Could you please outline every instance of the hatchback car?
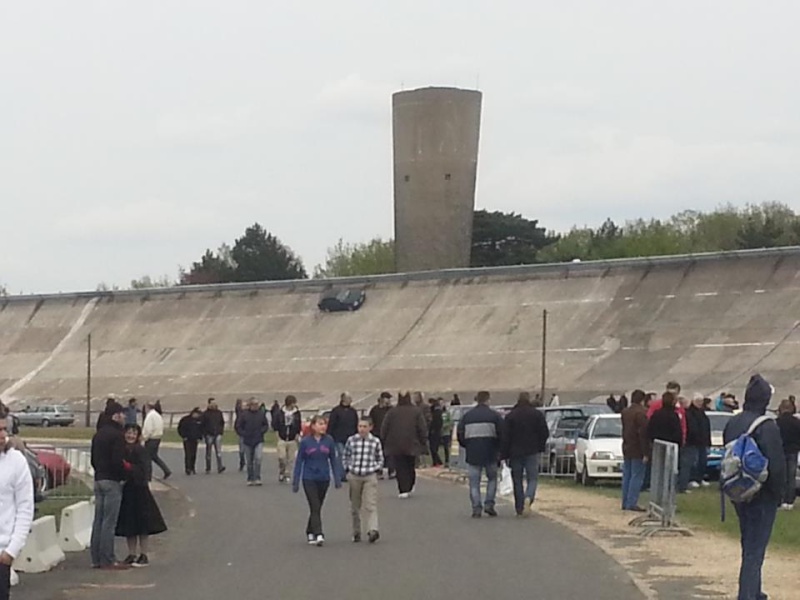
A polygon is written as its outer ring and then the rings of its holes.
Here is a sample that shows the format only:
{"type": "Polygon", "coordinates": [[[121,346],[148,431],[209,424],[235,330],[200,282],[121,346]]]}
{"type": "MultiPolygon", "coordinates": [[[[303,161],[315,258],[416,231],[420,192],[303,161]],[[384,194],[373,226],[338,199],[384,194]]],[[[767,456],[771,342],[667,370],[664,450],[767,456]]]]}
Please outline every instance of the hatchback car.
{"type": "Polygon", "coordinates": [[[334,289],[323,293],[318,302],[318,307],[321,311],[326,312],[354,311],[359,309],[365,301],[366,297],[366,292],[362,289],[334,289]]]}
{"type": "Polygon", "coordinates": [[[41,405],[33,407],[28,406],[14,415],[22,426],[40,426],[44,427],[55,426],[68,426],[73,424],[75,420],[73,411],[67,407],[59,405],[41,405]]]}
{"type": "Polygon", "coordinates": [[[621,479],[623,462],[622,445],[622,425],[620,415],[616,414],[601,414],[590,417],[583,429],[578,434],[575,451],[575,480],[584,485],[592,485],[596,479],[621,479]]]}

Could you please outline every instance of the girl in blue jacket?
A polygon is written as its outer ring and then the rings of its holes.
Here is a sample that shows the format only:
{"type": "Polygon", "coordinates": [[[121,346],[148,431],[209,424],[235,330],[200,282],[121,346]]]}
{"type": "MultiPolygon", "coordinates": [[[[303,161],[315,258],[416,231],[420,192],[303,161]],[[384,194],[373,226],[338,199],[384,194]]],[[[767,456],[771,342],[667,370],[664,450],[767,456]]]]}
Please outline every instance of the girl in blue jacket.
{"type": "Polygon", "coordinates": [[[308,544],[321,546],[325,543],[322,528],[321,511],[330,483],[332,471],[334,478],[334,484],[337,489],[342,486],[342,471],[334,439],[326,434],[328,423],[324,416],[318,415],[311,419],[311,434],[301,440],[295,465],[292,484],[293,492],[298,493],[301,482],[308,502],[310,513],[306,530],[308,544]]]}

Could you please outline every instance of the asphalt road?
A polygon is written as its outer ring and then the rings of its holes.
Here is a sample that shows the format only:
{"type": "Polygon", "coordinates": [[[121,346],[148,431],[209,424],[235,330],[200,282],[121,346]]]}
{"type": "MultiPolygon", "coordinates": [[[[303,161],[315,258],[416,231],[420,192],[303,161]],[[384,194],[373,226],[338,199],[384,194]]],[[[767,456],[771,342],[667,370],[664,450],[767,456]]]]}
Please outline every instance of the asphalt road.
{"type": "Polygon", "coordinates": [[[327,544],[322,548],[307,546],[304,532],[307,510],[304,496],[278,484],[274,457],[265,455],[263,488],[249,488],[234,467],[233,456],[228,457],[228,473],[184,477],[179,453],[168,449],[163,454],[176,473],[169,482],[182,493],[159,494],[172,529],[155,546],[150,568],[117,573],[98,572],[87,568],[88,556],[73,556],[61,572],[27,577],[25,586],[15,591],[14,600],[49,600],[57,598],[179,600],[234,597],[239,600],[326,598],[332,600],[378,597],[382,600],[423,598],[427,600],[488,597],[494,600],[530,598],[544,599],[641,600],[642,596],[619,565],[584,539],[538,515],[524,521],[514,517],[511,506],[499,505],[499,518],[472,520],[466,488],[447,482],[420,480],[414,498],[398,500],[394,482],[382,482],[380,502],[381,541],[374,545],[350,542],[350,519],[346,488],[330,491],[323,515],[327,544]]]}

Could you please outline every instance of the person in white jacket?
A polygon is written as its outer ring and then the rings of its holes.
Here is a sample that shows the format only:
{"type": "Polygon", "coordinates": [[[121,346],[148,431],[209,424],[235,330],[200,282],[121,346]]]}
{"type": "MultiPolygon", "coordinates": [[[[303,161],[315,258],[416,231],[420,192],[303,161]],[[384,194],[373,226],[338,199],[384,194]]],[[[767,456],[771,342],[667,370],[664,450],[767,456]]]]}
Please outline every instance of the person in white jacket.
{"type": "Polygon", "coordinates": [[[11,566],[22,550],[28,537],[34,512],[33,483],[28,463],[23,454],[10,446],[6,419],[0,419],[0,600],[9,600],[10,593],[11,566]]]}
{"type": "Polygon", "coordinates": [[[165,480],[171,475],[171,471],[164,461],[159,457],[159,449],[164,430],[163,418],[155,408],[155,404],[149,403],[146,406],[146,414],[143,425],[142,432],[142,438],[144,441],[144,446],[151,460],[148,470],[148,480],[152,480],[152,462],[154,462],[163,470],[163,479],[165,480]]]}

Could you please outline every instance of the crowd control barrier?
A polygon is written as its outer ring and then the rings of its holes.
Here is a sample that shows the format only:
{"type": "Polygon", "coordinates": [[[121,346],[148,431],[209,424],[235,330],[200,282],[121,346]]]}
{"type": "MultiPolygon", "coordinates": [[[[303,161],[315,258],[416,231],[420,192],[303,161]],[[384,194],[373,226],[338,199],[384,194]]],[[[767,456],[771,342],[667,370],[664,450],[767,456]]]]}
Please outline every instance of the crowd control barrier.
{"type": "Polygon", "coordinates": [[[25,546],[14,564],[16,570],[26,573],[39,573],[48,571],[64,560],[65,556],[59,544],[55,516],[46,516],[35,520],[32,524],[31,530],[25,546]]]}
{"type": "Polygon", "coordinates": [[[650,500],[646,514],[631,521],[630,525],[643,527],[640,536],[649,537],[661,533],[676,533],[687,536],[692,535],[689,530],[678,525],[675,519],[677,504],[677,480],[679,464],[679,445],[655,439],[651,459],[651,475],[650,500]]]}
{"type": "Polygon", "coordinates": [[[59,544],[63,552],[77,552],[85,550],[90,544],[94,513],[94,505],[87,501],[82,501],[62,509],[59,533],[59,544]]]}

